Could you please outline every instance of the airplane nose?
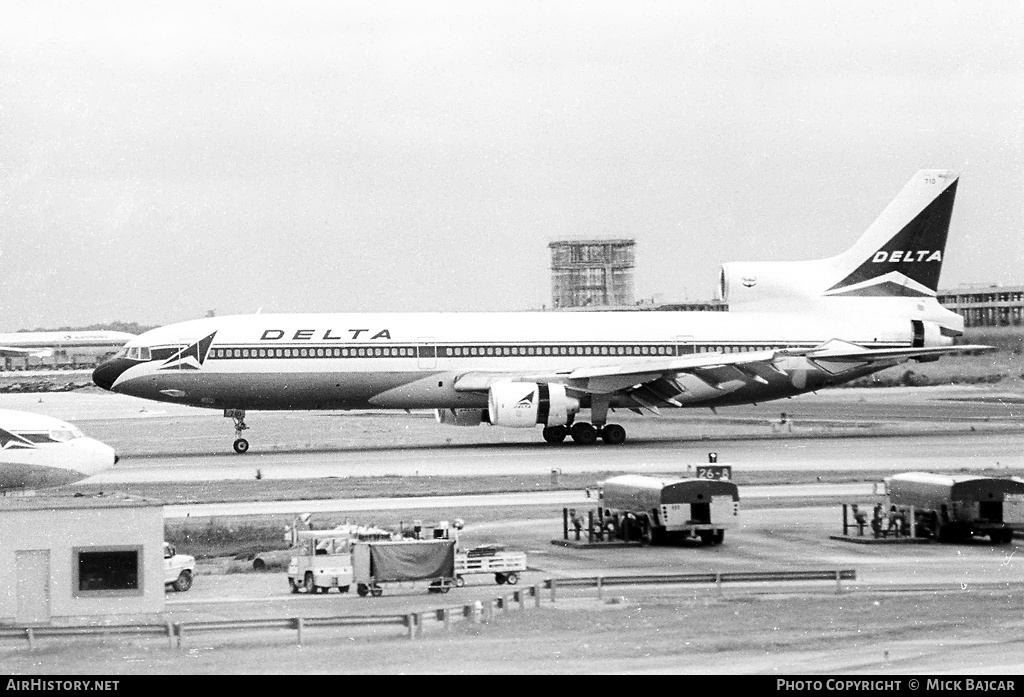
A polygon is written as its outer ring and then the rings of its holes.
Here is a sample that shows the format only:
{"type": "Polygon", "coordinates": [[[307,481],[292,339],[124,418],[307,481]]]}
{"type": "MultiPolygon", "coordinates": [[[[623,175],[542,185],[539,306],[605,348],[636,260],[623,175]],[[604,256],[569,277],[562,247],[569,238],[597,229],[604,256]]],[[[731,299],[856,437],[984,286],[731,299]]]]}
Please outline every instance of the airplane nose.
{"type": "Polygon", "coordinates": [[[134,364],[134,362],[124,359],[115,358],[97,366],[92,374],[93,382],[98,386],[109,391],[119,376],[126,370],[134,364]]]}

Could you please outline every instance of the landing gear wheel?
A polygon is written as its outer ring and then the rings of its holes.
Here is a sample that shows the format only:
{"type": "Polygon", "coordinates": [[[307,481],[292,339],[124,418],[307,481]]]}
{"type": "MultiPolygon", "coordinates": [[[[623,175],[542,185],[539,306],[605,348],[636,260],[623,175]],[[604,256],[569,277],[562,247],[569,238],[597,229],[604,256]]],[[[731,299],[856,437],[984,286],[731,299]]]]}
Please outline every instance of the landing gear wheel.
{"type": "Polygon", "coordinates": [[[601,437],[606,444],[617,445],[624,443],[626,439],[626,431],[622,426],[615,424],[607,424],[601,431],[601,437]]]}
{"type": "Polygon", "coordinates": [[[497,584],[501,585],[506,583],[507,579],[506,575],[502,573],[495,573],[495,580],[497,584]]]}
{"type": "Polygon", "coordinates": [[[315,586],[313,580],[313,576],[312,572],[307,572],[304,577],[303,586],[307,594],[311,594],[315,592],[315,586]]]}
{"type": "Polygon", "coordinates": [[[455,586],[460,588],[465,586],[465,580],[463,576],[459,575],[457,575],[455,579],[455,586]]]}
{"type": "Polygon", "coordinates": [[[715,532],[713,539],[713,544],[717,545],[721,544],[724,540],[724,536],[725,530],[719,530],[715,532]]]}
{"type": "Polygon", "coordinates": [[[506,575],[506,584],[513,585],[517,584],[519,579],[517,573],[511,572],[506,575]]]}
{"type": "Polygon", "coordinates": [[[300,585],[296,583],[294,579],[289,578],[289,582],[290,588],[292,593],[298,593],[300,589],[300,585]]]}
{"type": "Polygon", "coordinates": [[[574,442],[581,445],[591,445],[595,443],[598,436],[598,431],[589,423],[581,422],[573,425],[570,431],[570,434],[574,442]]]}
{"type": "Polygon", "coordinates": [[[357,592],[360,597],[364,597],[368,595],[370,591],[368,586],[361,583],[357,585],[357,592]]]}
{"type": "Polygon", "coordinates": [[[235,452],[241,454],[247,452],[249,444],[242,436],[243,431],[250,429],[244,422],[245,415],[245,411],[240,409],[224,409],[224,417],[233,419],[236,438],[233,445],[235,452]]]}
{"type": "Polygon", "coordinates": [[[380,597],[383,593],[383,588],[375,584],[370,587],[370,592],[373,597],[380,597]]]}
{"type": "Polygon", "coordinates": [[[543,437],[546,442],[551,443],[562,443],[568,434],[568,430],[566,426],[554,426],[552,427],[545,427],[543,430],[543,437]]]}

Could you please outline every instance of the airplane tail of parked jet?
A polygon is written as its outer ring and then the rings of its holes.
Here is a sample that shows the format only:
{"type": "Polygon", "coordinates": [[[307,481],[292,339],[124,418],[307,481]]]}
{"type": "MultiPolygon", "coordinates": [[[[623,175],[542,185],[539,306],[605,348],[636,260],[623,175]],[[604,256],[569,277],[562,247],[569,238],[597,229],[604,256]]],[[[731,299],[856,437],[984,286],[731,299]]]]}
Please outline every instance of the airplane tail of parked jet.
{"type": "MultiPolygon", "coordinates": [[[[788,262],[736,262],[723,264],[720,293],[733,311],[769,308],[773,310],[791,309],[802,311],[822,299],[861,298],[918,300],[936,296],[959,175],[950,170],[920,170],[907,184],[854,244],[842,254],[821,260],[788,262]]],[[[890,306],[906,307],[906,301],[890,306]]]]}

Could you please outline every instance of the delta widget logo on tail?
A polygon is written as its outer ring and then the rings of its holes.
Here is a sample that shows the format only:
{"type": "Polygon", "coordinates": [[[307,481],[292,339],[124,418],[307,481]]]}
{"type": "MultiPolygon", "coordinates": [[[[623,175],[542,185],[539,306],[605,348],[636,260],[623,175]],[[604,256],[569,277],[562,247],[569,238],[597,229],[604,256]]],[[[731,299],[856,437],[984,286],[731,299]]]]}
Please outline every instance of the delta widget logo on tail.
{"type": "Polygon", "coordinates": [[[216,332],[213,332],[205,338],[183,348],[168,358],[159,369],[192,370],[199,370],[205,361],[216,332]]]}
{"type": "Polygon", "coordinates": [[[825,292],[829,296],[932,297],[936,295],[957,185],[955,181],[881,246],[860,263],[852,272],[825,292]]]}

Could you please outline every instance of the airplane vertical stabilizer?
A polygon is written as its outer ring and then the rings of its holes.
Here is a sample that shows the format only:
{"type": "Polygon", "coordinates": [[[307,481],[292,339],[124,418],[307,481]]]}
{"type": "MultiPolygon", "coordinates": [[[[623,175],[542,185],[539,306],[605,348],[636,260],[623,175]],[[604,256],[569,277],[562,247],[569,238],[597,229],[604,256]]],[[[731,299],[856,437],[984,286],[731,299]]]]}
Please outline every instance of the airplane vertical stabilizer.
{"type": "Polygon", "coordinates": [[[917,173],[854,245],[846,252],[833,259],[837,270],[846,274],[825,291],[824,295],[893,296],[934,296],[937,290],[958,180],[956,173],[949,170],[923,170],[917,173]]]}
{"type": "Polygon", "coordinates": [[[957,172],[949,170],[920,170],[904,187],[852,247],[838,255],[820,260],[785,262],[743,262],[722,264],[721,294],[732,310],[761,309],[807,309],[808,305],[825,298],[934,298],[937,292],[958,180],[957,172]]]}

